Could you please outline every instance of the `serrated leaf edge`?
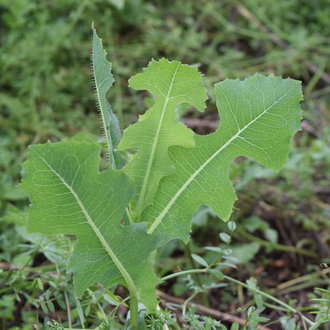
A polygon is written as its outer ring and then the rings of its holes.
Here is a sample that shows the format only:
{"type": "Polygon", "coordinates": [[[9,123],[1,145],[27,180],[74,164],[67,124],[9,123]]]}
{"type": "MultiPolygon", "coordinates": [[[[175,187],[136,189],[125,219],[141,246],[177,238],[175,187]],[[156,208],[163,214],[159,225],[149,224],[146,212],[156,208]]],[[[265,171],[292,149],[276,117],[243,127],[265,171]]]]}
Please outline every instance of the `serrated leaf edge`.
{"type": "MultiPolygon", "coordinates": [[[[115,142],[111,134],[110,127],[111,123],[107,124],[105,117],[105,112],[109,111],[110,120],[114,122],[114,124],[118,126],[117,129],[120,130],[118,124],[118,120],[114,113],[112,112],[110,104],[104,94],[103,102],[100,93],[100,87],[107,81],[112,79],[112,83],[109,87],[109,90],[115,81],[112,72],[112,64],[106,58],[108,54],[106,50],[103,48],[103,44],[102,40],[98,35],[94,26],[92,23],[93,38],[92,47],[91,62],[93,74],[93,79],[95,87],[96,103],[99,110],[103,129],[106,140],[107,141],[109,162],[111,166],[116,169],[120,168],[119,164],[117,164],[115,154],[115,142]],[[98,82],[98,76],[96,73],[96,69],[97,63],[95,62],[94,45],[95,42],[98,43],[97,47],[99,47],[103,55],[105,63],[107,62],[111,76],[101,82],[98,82]]],[[[119,137],[120,140],[120,134],[119,137]]]]}

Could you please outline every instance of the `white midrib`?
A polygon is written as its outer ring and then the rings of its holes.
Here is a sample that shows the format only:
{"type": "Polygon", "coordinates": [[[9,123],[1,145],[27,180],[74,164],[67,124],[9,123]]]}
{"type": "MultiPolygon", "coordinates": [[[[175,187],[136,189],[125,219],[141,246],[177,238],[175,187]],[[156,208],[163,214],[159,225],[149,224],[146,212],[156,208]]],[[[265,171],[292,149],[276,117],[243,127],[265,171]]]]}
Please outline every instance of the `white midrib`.
{"type": "MultiPolygon", "coordinates": [[[[110,166],[114,169],[118,169],[114,153],[111,135],[110,132],[110,127],[107,127],[104,116],[102,104],[100,96],[99,91],[100,86],[104,83],[104,81],[100,84],[98,84],[98,81],[96,75],[96,70],[94,60],[94,55],[93,57],[93,62],[92,60],[93,66],[93,70],[95,81],[95,85],[97,101],[99,105],[100,109],[99,110],[101,114],[102,121],[104,130],[104,133],[106,137],[109,151],[109,158],[110,166]]],[[[126,207],[125,212],[129,220],[129,223],[133,223],[130,212],[126,207]]]]}
{"type": "Polygon", "coordinates": [[[223,145],[197,169],[181,187],[172,198],[153,222],[148,230],[148,234],[152,234],[158,226],[179,197],[194,180],[212,160],[216,157],[228,146],[237,138],[239,137],[242,132],[243,132],[250,126],[266,113],[274,106],[284,98],[292,89],[290,89],[277,100],[266,109],[262,112],[254,119],[248,124],[242,128],[234,135],[223,145]]]}
{"type": "Polygon", "coordinates": [[[113,164],[114,168],[117,168],[115,158],[113,152],[112,141],[109,129],[110,129],[107,125],[105,121],[103,103],[100,96],[99,91],[100,86],[105,82],[103,81],[100,85],[98,82],[95,65],[94,58],[94,53],[93,55],[93,62],[92,60],[93,66],[93,70],[95,82],[95,86],[97,99],[100,109],[101,116],[104,129],[104,131],[107,141],[109,151],[110,163],[113,164]]]}
{"type": "Polygon", "coordinates": [[[139,197],[136,208],[136,214],[139,215],[142,213],[144,204],[146,190],[148,185],[154,159],[156,150],[158,143],[160,133],[167,107],[169,101],[175,78],[180,64],[178,64],[173,74],[170,84],[169,89],[164,101],[163,107],[161,113],[161,115],[157,129],[148,161],[148,162],[142,185],[139,195],[139,197]]]}
{"type": "Polygon", "coordinates": [[[35,152],[37,155],[47,166],[60,180],[70,192],[74,197],[83,213],[88,223],[92,229],[106,251],[122,275],[126,282],[131,294],[135,294],[137,297],[137,289],[131,277],[123,265],[117,257],[114,252],[109,245],[98,228],[93,221],[87,210],[77,194],[73,189],[60,175],[41,155],[35,152]]]}

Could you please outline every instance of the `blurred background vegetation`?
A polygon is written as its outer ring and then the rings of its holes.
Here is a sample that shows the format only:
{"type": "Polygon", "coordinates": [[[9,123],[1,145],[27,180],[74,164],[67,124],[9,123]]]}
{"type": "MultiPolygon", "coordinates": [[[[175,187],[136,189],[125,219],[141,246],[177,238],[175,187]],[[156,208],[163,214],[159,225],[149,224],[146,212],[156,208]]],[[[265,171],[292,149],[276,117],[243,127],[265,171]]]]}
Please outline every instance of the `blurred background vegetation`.
{"type": "MultiPolygon", "coordinates": [[[[109,319],[114,307],[121,308],[110,290],[98,288],[88,293],[80,303],[72,292],[71,282],[62,267],[67,259],[62,247],[69,242],[61,237],[56,242],[24,232],[25,213],[19,212],[27,207],[28,201],[18,186],[22,162],[27,156],[27,145],[71,137],[80,132],[101,136],[98,114],[95,103],[90,64],[91,42],[91,23],[94,22],[112,61],[116,82],[108,97],[124,129],[146,110],[144,99],[147,95],[128,88],[127,79],[138,72],[152,59],[165,58],[199,66],[210,95],[207,111],[202,115],[189,108],[182,120],[199,134],[207,134],[217,127],[218,118],[212,91],[214,83],[227,78],[245,78],[257,72],[302,80],[305,97],[303,129],[292,143],[292,151],[286,168],[278,175],[248,160],[240,159],[233,165],[231,174],[240,198],[233,216],[238,226],[232,237],[231,249],[238,261],[238,271],[229,267],[228,272],[244,281],[254,275],[264,289],[273,288],[272,294],[304,307],[311,298],[319,297],[320,293],[314,292],[315,286],[327,288],[329,280],[318,265],[330,261],[330,110],[330,8],[328,0],[224,0],[220,1],[122,0],[10,0],[0,0],[0,201],[0,304],[0,318],[2,329],[31,329],[32,324],[41,328],[54,319],[66,325],[95,326],[109,319]],[[303,251],[285,250],[289,246],[303,251]]],[[[189,253],[202,253],[202,246],[221,244],[216,232],[228,230],[205,208],[201,208],[195,218],[194,244],[187,249],[177,242],[159,252],[161,262],[156,266],[162,275],[175,271],[180,263],[188,268],[194,265],[189,253]]],[[[242,288],[213,289],[208,287],[209,300],[202,303],[246,318],[244,307],[237,313],[237,307],[250,306],[255,298],[243,295],[242,288]]],[[[272,329],[287,323],[293,330],[298,322],[284,311],[263,306],[262,314],[276,322],[272,329]]],[[[186,283],[178,281],[160,289],[174,296],[188,297],[194,289],[186,283]]],[[[210,280],[206,277],[196,280],[200,288],[210,280]]]]}

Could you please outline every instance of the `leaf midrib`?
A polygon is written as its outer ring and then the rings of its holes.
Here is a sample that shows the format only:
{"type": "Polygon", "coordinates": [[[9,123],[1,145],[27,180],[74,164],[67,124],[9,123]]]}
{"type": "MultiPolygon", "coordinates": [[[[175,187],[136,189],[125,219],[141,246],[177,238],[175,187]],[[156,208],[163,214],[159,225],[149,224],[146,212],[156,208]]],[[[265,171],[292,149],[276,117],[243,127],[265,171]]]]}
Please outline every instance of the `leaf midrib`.
{"type": "Polygon", "coordinates": [[[170,99],[170,95],[173,87],[175,78],[178,70],[180,66],[180,63],[178,63],[172,77],[168,92],[165,98],[162,110],[161,111],[161,115],[154,140],[148,161],[147,168],[144,177],[137,204],[136,209],[136,214],[139,215],[142,213],[144,204],[146,190],[147,188],[151,172],[156,150],[158,143],[160,133],[168,103],[170,99]]]}
{"type": "Polygon", "coordinates": [[[242,128],[238,130],[236,134],[234,135],[224,144],[205,161],[188,179],[181,187],[163,209],[161,213],[158,215],[149,228],[147,232],[148,234],[152,234],[156,229],[171,208],[179,197],[185,190],[194,180],[206,166],[237,138],[249,127],[264,115],[286,96],[290,93],[293,88],[291,88],[285,93],[276,101],[273,103],[266,109],[262,112],[254,119],[250,123],[246,125],[242,128]]]}
{"type": "MultiPolygon", "coordinates": [[[[104,100],[102,102],[101,97],[99,91],[100,87],[107,81],[111,78],[110,77],[105,79],[100,83],[98,81],[96,72],[97,68],[95,61],[94,43],[96,39],[96,38],[100,39],[96,34],[94,30],[95,35],[94,36],[92,57],[93,71],[93,73],[95,81],[95,87],[96,91],[97,103],[99,106],[99,112],[100,110],[105,136],[106,136],[109,152],[110,163],[114,165],[114,168],[117,168],[117,166],[115,158],[113,152],[113,143],[111,135],[109,129],[110,123],[106,123],[105,118],[104,111],[105,111],[104,107],[106,107],[109,112],[109,110],[107,104],[106,96],[104,96],[104,100]]],[[[107,52],[102,49],[104,56],[105,58],[106,56],[107,52]]],[[[109,62],[110,70],[111,72],[111,65],[109,62]]]]}
{"type": "Polygon", "coordinates": [[[98,228],[95,224],[92,218],[83,204],[78,195],[74,190],[61,176],[47,161],[47,160],[34,150],[35,153],[46,165],[60,180],[73,196],[77,202],[87,221],[102,245],[120,272],[125,280],[131,292],[137,296],[137,289],[135,285],[133,280],[123,265],[110,247],[98,228]]]}

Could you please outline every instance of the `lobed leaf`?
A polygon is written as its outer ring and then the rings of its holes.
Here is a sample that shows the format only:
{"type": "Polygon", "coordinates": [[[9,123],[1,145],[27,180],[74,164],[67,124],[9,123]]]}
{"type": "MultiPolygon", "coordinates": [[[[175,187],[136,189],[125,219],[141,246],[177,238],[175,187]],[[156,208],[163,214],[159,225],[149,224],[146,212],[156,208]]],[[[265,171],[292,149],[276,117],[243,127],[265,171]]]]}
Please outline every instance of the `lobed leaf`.
{"type": "Polygon", "coordinates": [[[134,214],[139,217],[144,209],[153,202],[160,180],[164,177],[174,173],[168,153],[168,148],[175,145],[187,147],[194,146],[193,132],[184,125],[176,120],[175,108],[178,104],[188,103],[201,111],[204,109],[207,97],[206,90],[201,83],[201,75],[195,67],[184,65],[176,61],[170,62],[165,59],[158,61],[152,61],[142,73],[132,77],[129,81],[129,86],[139,90],[148,90],[154,95],[154,104],[140,119],[138,123],[130,126],[125,130],[123,138],[120,143],[119,150],[131,149],[138,150],[137,154],[125,168],[125,172],[133,179],[136,187],[136,193],[132,202],[134,214]]]}
{"type": "Polygon", "coordinates": [[[128,178],[120,171],[109,169],[99,173],[100,149],[99,145],[82,142],[68,141],[58,143],[32,146],[30,150],[29,158],[24,164],[24,173],[22,186],[29,196],[31,201],[31,207],[29,213],[29,231],[47,234],[68,234],[77,236],[77,243],[70,260],[70,267],[74,275],[74,284],[77,294],[81,295],[87,288],[95,283],[101,283],[106,286],[120,283],[129,288],[150,311],[156,307],[155,287],[159,282],[148,262],[149,253],[156,247],[156,237],[146,234],[146,223],[141,223],[123,227],[120,223],[125,209],[133,193],[132,185],[128,178]]]}
{"type": "Polygon", "coordinates": [[[190,224],[193,213],[201,204],[208,205],[221,218],[227,222],[231,214],[236,195],[229,179],[229,166],[234,159],[240,156],[250,157],[265,166],[277,171],[281,169],[287,160],[290,137],[299,130],[301,115],[300,103],[302,96],[300,82],[294,80],[275,77],[265,77],[261,75],[256,75],[251,78],[243,81],[237,80],[226,80],[215,85],[215,92],[217,105],[220,110],[221,124],[215,133],[205,136],[195,135],[195,148],[173,147],[169,149],[170,157],[176,169],[176,175],[163,179],[153,204],[144,212],[142,219],[151,223],[147,233],[157,233],[162,239],[162,245],[174,238],[179,238],[186,242],[189,238],[190,224]]]}

